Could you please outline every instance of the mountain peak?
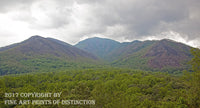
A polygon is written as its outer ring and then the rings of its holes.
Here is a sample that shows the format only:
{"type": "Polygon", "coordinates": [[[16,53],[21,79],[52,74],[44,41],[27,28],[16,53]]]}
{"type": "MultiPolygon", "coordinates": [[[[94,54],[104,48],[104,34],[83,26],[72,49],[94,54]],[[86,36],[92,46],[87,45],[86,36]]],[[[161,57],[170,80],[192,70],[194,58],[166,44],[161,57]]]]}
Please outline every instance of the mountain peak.
{"type": "Polygon", "coordinates": [[[91,37],[93,38],[89,38],[85,40],[82,41],[91,41],[89,40],[94,41],[99,41],[112,42],[110,41],[114,42],[119,43],[119,42],[111,39],[99,37],[91,37]]]}
{"type": "Polygon", "coordinates": [[[33,35],[35,36],[31,36],[31,38],[44,38],[42,36],[38,35],[33,35]]]}
{"type": "Polygon", "coordinates": [[[102,39],[104,38],[97,37],[94,37],[90,38],[87,39],[102,39]]]}
{"type": "Polygon", "coordinates": [[[31,40],[44,39],[44,37],[37,35],[33,35],[35,36],[31,36],[28,40],[30,39],[31,40]]]}
{"type": "Polygon", "coordinates": [[[173,42],[178,43],[176,41],[169,39],[165,38],[159,41],[162,42],[173,42]]]}

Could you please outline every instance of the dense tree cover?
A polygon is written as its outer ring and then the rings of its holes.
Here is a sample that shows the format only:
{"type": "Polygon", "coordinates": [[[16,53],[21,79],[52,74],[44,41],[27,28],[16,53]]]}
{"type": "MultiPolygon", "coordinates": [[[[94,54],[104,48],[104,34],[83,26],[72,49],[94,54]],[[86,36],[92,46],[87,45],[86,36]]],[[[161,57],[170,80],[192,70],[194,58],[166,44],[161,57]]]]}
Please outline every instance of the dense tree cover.
{"type": "Polygon", "coordinates": [[[192,49],[192,51],[191,51],[194,56],[191,62],[192,66],[192,70],[194,71],[192,75],[189,77],[188,75],[188,79],[190,79],[190,84],[191,88],[189,92],[190,93],[189,97],[190,95],[189,99],[190,99],[189,101],[191,105],[191,107],[197,108],[200,107],[200,50],[198,49],[192,49]]]}
{"type": "Polygon", "coordinates": [[[28,56],[22,57],[24,56],[18,56],[14,57],[9,55],[3,55],[5,56],[0,56],[0,75],[18,74],[29,73],[40,72],[44,72],[59,71],[69,69],[79,69],[90,68],[94,68],[92,67],[98,68],[98,67],[94,62],[93,64],[87,63],[87,59],[84,63],[73,61],[68,61],[64,59],[56,58],[52,56],[46,56],[48,55],[42,56],[37,56],[31,57],[33,56],[27,57],[28,56]]]}
{"type": "MultiPolygon", "coordinates": [[[[184,78],[180,77],[176,77],[168,74],[158,73],[145,72],[137,70],[119,69],[87,69],[83,70],[75,71],[72,70],[59,72],[43,73],[32,74],[12,76],[5,76],[0,78],[0,94],[1,106],[8,107],[30,107],[33,105],[8,105],[4,105],[4,100],[14,98],[5,98],[4,95],[5,92],[9,93],[38,92],[62,92],[60,99],[67,99],[78,100],[82,99],[91,100],[95,100],[95,105],[69,105],[66,107],[91,107],[100,108],[104,107],[109,108],[122,108],[139,107],[137,108],[146,107],[162,107],[166,108],[170,107],[179,107],[183,108],[192,106],[190,94],[188,94],[191,87],[184,78]]],[[[64,107],[64,105],[44,105],[42,107],[64,107]]],[[[19,97],[17,100],[24,99],[19,97]]],[[[33,98],[26,98],[29,99],[35,99],[33,98]]],[[[34,107],[40,107],[38,105],[34,107]]]]}

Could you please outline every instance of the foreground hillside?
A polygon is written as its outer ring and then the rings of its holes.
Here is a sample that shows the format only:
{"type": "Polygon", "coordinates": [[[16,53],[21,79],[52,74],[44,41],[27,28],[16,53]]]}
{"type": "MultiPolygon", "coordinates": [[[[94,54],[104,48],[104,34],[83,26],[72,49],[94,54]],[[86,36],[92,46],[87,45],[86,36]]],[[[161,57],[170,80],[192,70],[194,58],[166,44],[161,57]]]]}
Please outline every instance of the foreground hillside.
{"type": "Polygon", "coordinates": [[[189,88],[193,88],[187,77],[184,78],[171,76],[171,75],[160,73],[150,73],[141,71],[120,69],[100,69],[98,70],[89,70],[71,71],[55,72],[39,74],[30,75],[10,76],[5,76],[0,79],[0,96],[5,98],[0,98],[0,103],[1,107],[14,107],[19,108],[23,107],[46,108],[64,108],[62,107],[75,108],[79,107],[82,108],[121,108],[139,108],[143,107],[147,108],[175,108],[179,107],[183,108],[192,107],[196,108],[200,105],[196,104],[197,100],[194,101],[193,95],[190,91],[195,92],[189,88]],[[47,104],[44,103],[35,105],[31,103],[17,104],[9,104],[11,105],[4,104],[5,100],[13,100],[11,99],[17,100],[18,103],[21,100],[47,100],[51,101],[56,100],[94,100],[95,104],[90,105],[68,104],[63,104],[60,102],[59,104],[53,105],[51,103],[47,104]],[[62,93],[61,97],[57,98],[49,97],[45,98],[25,97],[5,97],[4,93],[35,93],[33,92],[40,93],[62,93]]]}
{"type": "MultiPolygon", "coordinates": [[[[99,70],[90,70],[70,71],[55,73],[49,73],[30,75],[24,75],[12,77],[13,76],[6,76],[0,79],[1,87],[1,96],[3,97],[5,93],[13,93],[50,92],[62,92],[62,96],[58,99],[68,99],[66,100],[74,99],[90,99],[95,100],[95,105],[89,105],[92,107],[121,108],[138,107],[138,108],[145,107],[187,107],[188,102],[186,93],[190,86],[184,81],[182,79],[165,74],[157,73],[153,73],[155,74],[139,71],[130,70],[108,69],[103,69],[99,70]]],[[[16,99],[16,98],[3,98],[1,101],[1,106],[5,104],[3,100],[13,99],[16,99]]],[[[67,107],[79,106],[88,107],[88,105],[67,105],[67,107]]],[[[32,105],[4,105],[7,106],[27,106],[34,106],[32,105]]],[[[54,107],[63,107],[66,105],[54,105],[54,107]]],[[[17,98],[18,102],[19,100],[23,100],[25,98],[17,98]]],[[[30,100],[39,98],[27,98],[30,100]]],[[[45,100],[50,99],[48,98],[44,98],[45,100]]],[[[47,105],[40,105],[44,107],[47,105]]],[[[51,104],[47,106],[52,106],[51,104]]]]}

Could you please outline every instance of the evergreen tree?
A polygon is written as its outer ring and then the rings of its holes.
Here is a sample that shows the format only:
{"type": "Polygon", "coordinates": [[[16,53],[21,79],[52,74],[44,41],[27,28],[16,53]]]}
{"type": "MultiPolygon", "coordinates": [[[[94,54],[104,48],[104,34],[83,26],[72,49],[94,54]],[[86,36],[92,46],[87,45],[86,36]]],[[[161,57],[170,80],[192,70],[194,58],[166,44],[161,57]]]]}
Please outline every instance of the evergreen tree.
{"type": "Polygon", "coordinates": [[[198,49],[192,49],[191,51],[194,57],[193,58],[191,62],[192,66],[192,70],[194,71],[192,75],[191,85],[190,94],[189,100],[190,104],[191,107],[195,108],[199,108],[200,106],[200,50],[198,49]]]}

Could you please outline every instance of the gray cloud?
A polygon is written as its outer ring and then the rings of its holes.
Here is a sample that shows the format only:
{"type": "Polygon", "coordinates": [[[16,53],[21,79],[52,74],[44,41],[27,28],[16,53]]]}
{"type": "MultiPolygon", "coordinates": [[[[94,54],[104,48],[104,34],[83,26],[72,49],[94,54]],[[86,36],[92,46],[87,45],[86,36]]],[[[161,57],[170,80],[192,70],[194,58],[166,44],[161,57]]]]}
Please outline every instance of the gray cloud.
{"type": "Polygon", "coordinates": [[[23,9],[32,4],[32,3],[38,1],[36,0],[1,0],[0,3],[0,13],[5,13],[12,10],[21,9],[19,8],[23,9]]]}
{"type": "Polygon", "coordinates": [[[173,34],[177,34],[182,39],[184,39],[184,42],[193,43],[192,45],[200,46],[199,42],[200,38],[199,34],[200,34],[200,0],[133,0],[68,0],[47,0],[49,1],[41,0],[0,0],[0,12],[5,16],[9,14],[9,18],[10,18],[14,21],[20,21],[26,23],[28,28],[33,33],[39,33],[52,37],[56,37],[70,43],[75,43],[85,36],[87,37],[98,36],[103,36],[118,40],[122,39],[126,40],[145,39],[149,39],[149,37],[153,37],[159,39],[170,37],[173,39],[173,34]]]}

